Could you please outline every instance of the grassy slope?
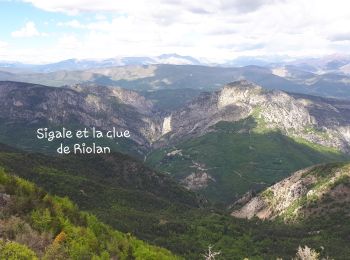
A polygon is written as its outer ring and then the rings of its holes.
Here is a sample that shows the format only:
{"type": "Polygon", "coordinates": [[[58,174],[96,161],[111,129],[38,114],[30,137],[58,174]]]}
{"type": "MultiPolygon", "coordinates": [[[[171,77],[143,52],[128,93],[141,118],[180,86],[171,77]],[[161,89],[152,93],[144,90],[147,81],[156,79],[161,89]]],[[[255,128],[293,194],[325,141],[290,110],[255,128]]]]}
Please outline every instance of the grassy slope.
{"type": "Polygon", "coordinates": [[[261,131],[252,117],[235,123],[221,122],[215,125],[210,132],[200,137],[185,141],[173,147],[155,151],[148,156],[148,163],[161,171],[168,172],[181,179],[193,172],[193,161],[202,164],[209,174],[215,178],[216,182],[211,182],[207,188],[202,191],[208,198],[226,203],[232,202],[237,196],[241,195],[250,189],[260,189],[280,180],[296,170],[319,163],[343,160],[347,159],[345,156],[331,149],[316,145],[312,145],[306,142],[302,143],[285,136],[277,131],[261,131]],[[168,153],[176,149],[181,150],[183,155],[167,156],[168,153]]]}
{"type": "Polygon", "coordinates": [[[78,210],[77,206],[66,198],[49,195],[32,183],[20,178],[8,175],[4,169],[0,168],[0,193],[9,196],[6,203],[1,203],[0,224],[1,228],[0,239],[0,259],[34,259],[38,256],[45,259],[108,259],[112,258],[125,259],[180,259],[164,249],[149,245],[128,235],[114,230],[110,227],[98,221],[95,216],[78,210]]]}

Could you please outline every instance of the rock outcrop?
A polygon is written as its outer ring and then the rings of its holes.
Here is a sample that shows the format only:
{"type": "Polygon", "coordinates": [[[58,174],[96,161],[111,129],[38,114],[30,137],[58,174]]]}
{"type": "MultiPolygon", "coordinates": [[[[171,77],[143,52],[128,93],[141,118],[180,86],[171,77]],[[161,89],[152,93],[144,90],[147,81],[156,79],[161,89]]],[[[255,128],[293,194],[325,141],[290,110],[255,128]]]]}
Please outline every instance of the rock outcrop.
{"type": "Polygon", "coordinates": [[[296,219],[310,216],[315,214],[319,215],[326,212],[343,211],[348,215],[350,212],[349,204],[350,200],[350,164],[327,164],[325,165],[319,165],[298,171],[293,174],[289,177],[268,188],[256,196],[252,198],[241,207],[234,210],[231,215],[240,218],[251,218],[255,216],[261,219],[270,219],[281,218],[286,221],[292,221],[296,219]]]}

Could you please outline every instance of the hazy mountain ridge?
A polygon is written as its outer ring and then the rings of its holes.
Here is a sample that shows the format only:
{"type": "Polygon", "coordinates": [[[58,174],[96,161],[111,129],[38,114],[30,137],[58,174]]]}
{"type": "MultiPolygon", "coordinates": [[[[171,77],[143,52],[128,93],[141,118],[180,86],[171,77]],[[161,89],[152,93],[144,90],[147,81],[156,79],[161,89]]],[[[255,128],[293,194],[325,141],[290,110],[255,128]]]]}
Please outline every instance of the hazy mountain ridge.
{"type": "Polygon", "coordinates": [[[245,79],[269,89],[277,89],[285,91],[317,95],[329,97],[350,98],[350,78],[348,75],[333,73],[320,75],[304,71],[294,66],[276,67],[261,67],[257,66],[233,67],[225,67],[197,65],[150,64],[145,65],[134,65],[111,67],[93,68],[82,70],[65,70],[46,73],[21,72],[8,70],[6,68],[0,69],[0,80],[17,81],[60,87],[66,85],[71,85],[85,83],[91,83],[103,85],[117,86],[140,91],[152,91],[169,89],[193,89],[205,91],[210,91],[219,89],[230,82],[245,79]]]}
{"type": "Polygon", "coordinates": [[[330,55],[318,58],[312,58],[298,59],[288,63],[291,65],[296,66],[306,71],[313,72],[317,72],[318,74],[323,73],[336,73],[349,74],[349,70],[347,68],[349,67],[350,61],[350,57],[349,55],[337,54],[332,54],[334,55],[330,55]]]}
{"type": "Polygon", "coordinates": [[[241,56],[234,59],[218,62],[213,62],[209,60],[201,58],[197,58],[190,56],[181,55],[174,53],[168,53],[155,56],[118,57],[102,59],[74,59],[74,58],[46,64],[31,64],[13,61],[0,61],[0,68],[7,71],[45,73],[63,70],[69,71],[74,70],[84,70],[118,66],[143,65],[159,64],[188,65],[195,65],[231,67],[257,66],[266,67],[280,67],[282,66],[293,67],[305,73],[312,73],[323,74],[328,73],[349,74],[350,59],[349,55],[336,54],[315,58],[293,58],[286,56],[259,56],[261,57],[241,56]]]}
{"type": "Polygon", "coordinates": [[[69,71],[76,70],[76,71],[93,69],[117,66],[142,65],[159,64],[174,64],[181,65],[186,64],[199,65],[203,63],[198,60],[190,56],[185,56],[179,55],[175,53],[169,54],[163,54],[158,56],[148,57],[144,56],[136,57],[119,57],[104,59],[70,59],[64,60],[57,62],[45,64],[28,64],[17,62],[12,62],[0,61],[0,68],[1,68],[10,72],[22,72],[47,73],[59,71],[69,71]]]}

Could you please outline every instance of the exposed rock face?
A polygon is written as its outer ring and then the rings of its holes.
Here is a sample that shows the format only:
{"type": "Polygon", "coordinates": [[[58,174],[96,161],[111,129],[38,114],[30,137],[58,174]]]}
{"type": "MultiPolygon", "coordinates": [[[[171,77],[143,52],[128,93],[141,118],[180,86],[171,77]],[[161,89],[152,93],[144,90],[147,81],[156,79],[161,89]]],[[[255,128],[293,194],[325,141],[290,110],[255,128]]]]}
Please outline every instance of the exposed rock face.
{"type": "Polygon", "coordinates": [[[230,204],[229,209],[240,207],[241,207],[248,202],[254,197],[254,192],[251,190],[250,190],[243,195],[231,205],[230,204]]]}
{"type": "Polygon", "coordinates": [[[164,135],[171,131],[171,116],[167,116],[169,117],[165,117],[163,121],[162,131],[162,135],[164,135]]]}
{"type": "MultiPolygon", "coordinates": [[[[70,88],[78,92],[83,93],[91,97],[95,97],[100,100],[104,100],[114,98],[121,103],[132,107],[142,114],[148,114],[148,115],[153,113],[153,105],[151,101],[147,100],[134,91],[129,90],[116,87],[111,88],[109,87],[104,87],[93,85],[88,86],[84,85],[85,86],[79,85],[75,85],[70,88]]],[[[96,104],[99,105],[99,103],[96,104]]]]}
{"type": "Polygon", "coordinates": [[[208,186],[209,181],[215,181],[213,177],[208,174],[209,173],[198,171],[200,172],[195,172],[186,177],[183,181],[182,179],[182,183],[187,189],[192,190],[197,190],[205,188],[208,186]]]}
{"type": "Polygon", "coordinates": [[[221,121],[237,121],[252,116],[264,122],[264,128],[279,130],[288,136],[302,138],[311,142],[338,149],[344,152],[350,152],[350,101],[336,100],[303,95],[291,94],[275,90],[269,91],[246,81],[240,81],[226,85],[222,90],[211,93],[204,93],[187,106],[177,111],[171,112],[171,121],[167,121],[167,125],[165,134],[157,144],[161,146],[169,142],[174,143],[185,138],[189,138],[199,136],[208,132],[210,127],[221,121]]]}
{"type": "Polygon", "coordinates": [[[349,206],[341,207],[333,205],[335,201],[339,206],[342,202],[346,205],[350,200],[350,164],[330,164],[328,165],[321,165],[315,166],[295,172],[294,174],[270,187],[246,203],[240,208],[233,211],[232,216],[240,218],[251,218],[255,216],[262,219],[273,219],[277,217],[282,217],[285,221],[289,221],[299,217],[306,217],[315,214],[321,214],[322,210],[331,211],[342,210],[346,212],[350,212],[349,206]],[[317,202],[317,207],[311,206],[317,202]]]}
{"type": "MultiPolygon", "coordinates": [[[[233,102],[229,103],[231,99],[221,95],[221,92],[217,92],[211,93],[205,92],[187,106],[177,111],[174,111],[171,115],[171,120],[170,125],[171,131],[166,134],[156,145],[163,145],[168,142],[175,142],[183,139],[202,135],[208,132],[210,127],[221,121],[236,121],[248,117],[251,111],[251,107],[233,102]]],[[[230,90],[227,86],[221,91],[225,92],[230,90]]],[[[242,91],[251,91],[247,87],[242,91]]]]}
{"type": "Polygon", "coordinates": [[[267,203],[262,199],[259,197],[255,197],[251,199],[242,209],[232,212],[232,216],[239,218],[247,218],[249,219],[255,216],[256,215],[261,214],[263,210],[267,207],[267,203]]]}

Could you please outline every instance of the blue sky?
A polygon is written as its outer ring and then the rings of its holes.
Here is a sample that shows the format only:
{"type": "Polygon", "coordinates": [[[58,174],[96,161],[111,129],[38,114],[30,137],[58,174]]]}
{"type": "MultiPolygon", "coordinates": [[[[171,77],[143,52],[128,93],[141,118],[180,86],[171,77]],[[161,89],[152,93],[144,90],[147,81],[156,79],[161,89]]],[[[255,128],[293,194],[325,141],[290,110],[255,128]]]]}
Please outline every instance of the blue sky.
{"type": "Polygon", "coordinates": [[[147,1],[131,0],[126,1],[94,0],[0,0],[0,60],[7,60],[37,63],[51,62],[71,58],[83,59],[88,58],[100,59],[121,56],[152,56],[164,53],[175,53],[207,59],[213,61],[221,61],[242,56],[266,56],[313,57],[337,53],[350,54],[350,2],[345,0],[223,0],[219,1],[209,0],[151,0],[147,1]]]}

